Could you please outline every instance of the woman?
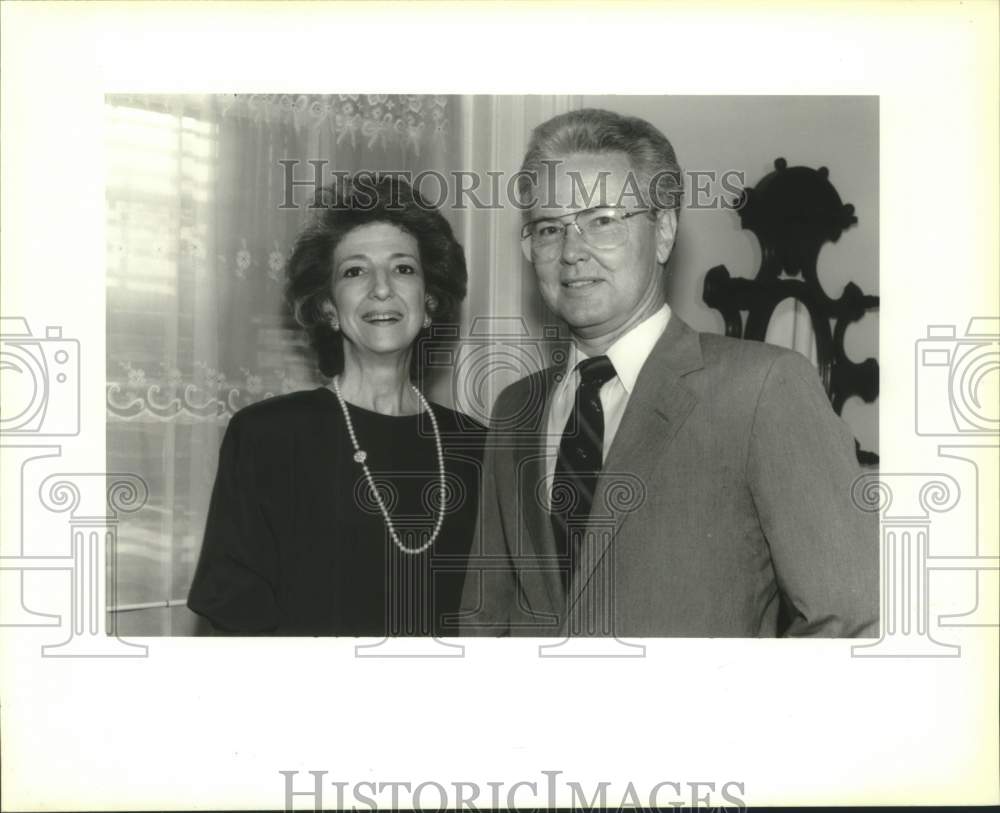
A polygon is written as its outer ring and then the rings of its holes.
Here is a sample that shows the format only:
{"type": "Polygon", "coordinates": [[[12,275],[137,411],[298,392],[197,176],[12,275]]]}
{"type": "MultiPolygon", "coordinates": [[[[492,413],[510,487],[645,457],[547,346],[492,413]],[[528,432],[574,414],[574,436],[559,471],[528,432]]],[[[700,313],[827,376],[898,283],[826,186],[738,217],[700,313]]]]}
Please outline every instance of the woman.
{"type": "Polygon", "coordinates": [[[270,398],[242,410],[233,417],[223,441],[202,551],[188,600],[189,608],[210,620],[217,630],[234,634],[386,636],[458,634],[446,617],[458,610],[465,564],[474,530],[484,428],[467,417],[427,400],[410,378],[421,370],[414,346],[433,324],[453,321],[466,291],[467,275],[463,253],[445,219],[399,179],[345,179],[325,190],[317,221],[300,235],[289,263],[287,298],[318,356],[320,370],[333,379],[327,387],[270,398]]]}

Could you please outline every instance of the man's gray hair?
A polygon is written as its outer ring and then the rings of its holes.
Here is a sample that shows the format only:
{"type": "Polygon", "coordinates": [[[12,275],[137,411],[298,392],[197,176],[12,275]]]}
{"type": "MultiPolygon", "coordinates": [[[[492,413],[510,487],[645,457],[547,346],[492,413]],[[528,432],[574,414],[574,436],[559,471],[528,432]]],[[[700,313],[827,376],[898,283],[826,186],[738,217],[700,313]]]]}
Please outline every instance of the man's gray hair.
{"type": "Polygon", "coordinates": [[[535,190],[548,171],[544,162],[575,153],[596,154],[613,152],[626,154],[631,164],[643,204],[657,210],[679,210],[683,193],[683,176],[673,148],[668,139],[656,128],[645,120],[599,109],[587,108],[561,114],[537,126],[533,131],[518,179],[518,197],[527,217],[527,209],[535,190]]]}

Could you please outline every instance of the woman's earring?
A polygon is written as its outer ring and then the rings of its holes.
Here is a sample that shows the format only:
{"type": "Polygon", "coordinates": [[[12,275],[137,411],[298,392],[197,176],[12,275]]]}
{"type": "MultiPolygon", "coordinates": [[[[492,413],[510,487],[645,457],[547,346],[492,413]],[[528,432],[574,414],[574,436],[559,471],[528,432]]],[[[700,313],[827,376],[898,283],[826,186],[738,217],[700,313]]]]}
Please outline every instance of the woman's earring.
{"type": "Polygon", "coordinates": [[[432,323],[432,319],[429,315],[425,315],[425,320],[424,318],[423,326],[425,329],[430,327],[432,323]]]}
{"type": "Polygon", "coordinates": [[[336,332],[340,330],[340,324],[335,310],[331,302],[325,302],[322,308],[322,314],[326,317],[328,325],[332,331],[336,332]]]}

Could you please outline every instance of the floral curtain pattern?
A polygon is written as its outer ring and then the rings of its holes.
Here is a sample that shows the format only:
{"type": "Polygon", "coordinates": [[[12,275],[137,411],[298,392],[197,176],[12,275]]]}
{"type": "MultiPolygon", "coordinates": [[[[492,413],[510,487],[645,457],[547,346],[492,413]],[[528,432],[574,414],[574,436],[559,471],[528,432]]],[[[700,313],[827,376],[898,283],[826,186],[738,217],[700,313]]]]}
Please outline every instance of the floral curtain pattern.
{"type": "Polygon", "coordinates": [[[214,299],[223,342],[189,355],[182,329],[175,341],[162,341],[165,358],[151,357],[147,322],[140,335],[128,337],[112,328],[107,406],[110,420],[223,418],[254,400],[315,385],[317,371],[281,301],[285,261],[296,236],[309,217],[310,188],[293,188],[296,209],[286,209],[287,170],[279,161],[299,161],[291,170],[297,183],[315,177],[308,160],[328,160],[330,170],[446,170],[455,153],[448,116],[455,103],[445,96],[344,94],[320,96],[291,95],[173,96],[109,96],[108,182],[110,322],[120,313],[115,295],[135,292],[137,278],[159,263],[158,284],[175,302],[180,320],[185,318],[185,300],[214,299]],[[154,201],[136,199],[149,196],[150,180],[163,185],[164,193],[154,201]]]}
{"type": "Polygon", "coordinates": [[[361,94],[357,95],[108,96],[106,100],[107,307],[108,311],[107,418],[108,469],[142,475],[150,488],[150,501],[120,532],[129,542],[117,551],[114,606],[109,629],[183,635],[192,621],[185,610],[163,615],[157,630],[134,627],[135,607],[182,605],[196,562],[221,439],[227,420],[238,409],[269,396],[317,386],[323,381],[302,335],[283,302],[284,265],[298,232],[310,220],[314,171],[308,161],[325,160],[324,183],[337,171],[450,171],[459,161],[457,97],[361,94]],[[294,180],[311,182],[292,188],[294,206],[288,206],[288,171],[281,161],[294,162],[294,180]]]}
{"type": "MultiPolygon", "coordinates": [[[[357,94],[295,95],[291,94],[234,94],[210,98],[219,118],[239,120],[274,126],[290,125],[296,133],[324,131],[337,145],[357,149],[363,142],[368,149],[398,147],[417,156],[430,144],[445,147],[448,137],[450,105],[455,107],[451,97],[440,95],[357,94]]],[[[182,115],[195,97],[175,96],[137,96],[120,95],[113,97],[116,104],[182,115]]]]}

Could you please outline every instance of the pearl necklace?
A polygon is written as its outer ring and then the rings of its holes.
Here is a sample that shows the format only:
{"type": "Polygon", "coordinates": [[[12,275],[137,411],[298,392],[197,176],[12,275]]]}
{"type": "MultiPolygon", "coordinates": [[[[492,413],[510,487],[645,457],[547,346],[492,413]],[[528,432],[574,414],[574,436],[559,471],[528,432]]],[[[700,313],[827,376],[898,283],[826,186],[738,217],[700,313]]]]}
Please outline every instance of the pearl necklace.
{"type": "Polygon", "coordinates": [[[352,458],[361,465],[369,488],[383,516],[386,526],[395,545],[404,553],[414,555],[419,554],[428,549],[435,541],[443,524],[446,509],[445,470],[440,432],[433,410],[421,392],[411,382],[410,386],[430,418],[435,440],[439,472],[438,478],[441,495],[439,510],[433,531],[427,541],[418,548],[409,548],[402,544],[397,534],[391,518],[380,493],[376,486],[366,462],[367,453],[360,448],[347,405],[341,393],[338,380],[334,377],[332,385],[345,419],[347,429],[355,452],[352,458]]]}

